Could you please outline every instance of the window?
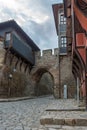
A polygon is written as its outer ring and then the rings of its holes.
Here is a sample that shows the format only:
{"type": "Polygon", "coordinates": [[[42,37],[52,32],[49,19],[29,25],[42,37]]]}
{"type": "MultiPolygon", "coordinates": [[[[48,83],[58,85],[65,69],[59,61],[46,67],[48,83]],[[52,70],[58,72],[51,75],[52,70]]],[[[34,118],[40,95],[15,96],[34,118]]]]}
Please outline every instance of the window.
{"type": "Polygon", "coordinates": [[[8,41],[11,39],[11,33],[9,32],[10,33],[6,33],[6,37],[5,40],[8,41]]]}
{"type": "Polygon", "coordinates": [[[67,37],[61,37],[61,45],[59,46],[64,47],[66,47],[66,41],[67,43],[66,38],[67,37]]]}
{"type": "Polygon", "coordinates": [[[64,14],[61,14],[60,17],[60,24],[66,24],[66,17],[65,19],[64,14]]]}

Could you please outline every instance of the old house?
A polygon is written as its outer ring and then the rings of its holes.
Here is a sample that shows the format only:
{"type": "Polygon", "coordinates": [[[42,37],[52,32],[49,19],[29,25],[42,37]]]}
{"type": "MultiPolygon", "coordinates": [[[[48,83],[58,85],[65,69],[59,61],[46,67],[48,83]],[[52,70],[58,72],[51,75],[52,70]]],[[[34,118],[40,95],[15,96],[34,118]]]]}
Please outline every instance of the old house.
{"type": "Polygon", "coordinates": [[[72,73],[72,60],[71,55],[72,54],[68,53],[67,42],[66,27],[67,23],[66,25],[67,22],[65,17],[64,16],[64,5],[62,4],[55,4],[52,6],[53,10],[54,18],[56,30],[57,36],[58,34],[58,38],[59,54],[59,69],[58,67],[59,71],[59,91],[60,97],[65,97],[65,98],[69,97],[67,98],[75,97],[76,93],[75,81],[72,73]]]}
{"type": "MultiPolygon", "coordinates": [[[[28,83],[29,81],[30,83],[29,79],[29,74],[31,70],[35,63],[35,52],[39,51],[40,50],[39,48],[32,40],[20,27],[14,20],[9,20],[11,21],[8,21],[0,23],[0,35],[1,39],[0,46],[0,65],[1,69],[0,70],[0,75],[2,71],[3,72],[3,76],[0,77],[0,94],[3,95],[4,93],[20,93],[21,89],[23,92],[22,87],[22,86],[26,87],[26,78],[28,83]],[[18,89],[17,86],[19,87],[19,90],[16,89],[18,89]],[[8,91],[12,91],[13,92],[8,92],[8,91]],[[17,90],[18,92],[15,91],[17,90]],[[5,89],[5,92],[4,91],[5,89]]],[[[26,92],[28,91],[26,88],[26,92]]],[[[11,94],[13,95],[15,94],[11,94]]],[[[18,95],[20,94],[16,94],[18,95]]],[[[28,88],[29,90],[29,87],[28,88]]]]}
{"type": "Polygon", "coordinates": [[[1,35],[4,39],[4,47],[8,52],[8,50],[12,52],[14,56],[16,52],[16,55],[19,57],[17,58],[21,57],[21,59],[25,61],[27,63],[31,65],[34,65],[35,61],[34,52],[40,50],[39,47],[36,46],[36,45],[31,39],[20,27],[14,20],[11,20],[6,22],[0,23],[0,37],[1,35]]]}
{"type": "Polygon", "coordinates": [[[73,1],[68,0],[66,1],[64,0],[64,10],[65,16],[67,20],[67,34],[68,48],[72,48],[69,50],[71,50],[72,60],[72,71],[74,75],[75,79],[77,83],[78,89],[80,89],[80,97],[81,97],[85,98],[86,96],[86,110],[87,108],[87,46],[86,48],[87,44],[87,16],[86,18],[87,12],[87,1],[85,0],[71,0],[73,1]]]}

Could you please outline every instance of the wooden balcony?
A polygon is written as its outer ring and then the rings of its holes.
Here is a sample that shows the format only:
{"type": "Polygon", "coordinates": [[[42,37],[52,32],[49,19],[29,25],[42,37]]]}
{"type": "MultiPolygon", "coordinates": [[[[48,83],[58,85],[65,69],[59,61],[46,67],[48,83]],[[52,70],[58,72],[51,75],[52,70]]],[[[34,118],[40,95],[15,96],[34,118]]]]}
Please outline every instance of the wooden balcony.
{"type": "Polygon", "coordinates": [[[11,35],[11,40],[9,41],[5,41],[5,48],[9,49],[7,48],[11,47],[14,51],[16,53],[18,53],[16,54],[20,56],[28,62],[32,64],[34,64],[34,59],[35,61],[34,55],[30,46],[25,43],[27,42],[25,42],[21,39],[19,38],[14,34],[11,35]]]}

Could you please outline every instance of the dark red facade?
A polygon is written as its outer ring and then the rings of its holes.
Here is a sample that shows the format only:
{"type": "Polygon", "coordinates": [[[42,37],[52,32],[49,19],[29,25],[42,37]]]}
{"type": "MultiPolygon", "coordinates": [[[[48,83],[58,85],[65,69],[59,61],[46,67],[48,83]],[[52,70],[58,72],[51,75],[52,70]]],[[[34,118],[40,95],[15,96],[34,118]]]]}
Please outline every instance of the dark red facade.
{"type": "MultiPolygon", "coordinates": [[[[76,80],[78,79],[76,78],[79,78],[80,84],[79,83],[80,91],[81,95],[79,96],[86,97],[86,105],[87,103],[87,0],[67,0],[67,3],[66,0],[64,0],[64,8],[65,16],[67,19],[67,47],[70,48],[70,52],[72,56],[72,71],[76,80]]],[[[87,106],[86,107],[87,109],[87,106]]]]}

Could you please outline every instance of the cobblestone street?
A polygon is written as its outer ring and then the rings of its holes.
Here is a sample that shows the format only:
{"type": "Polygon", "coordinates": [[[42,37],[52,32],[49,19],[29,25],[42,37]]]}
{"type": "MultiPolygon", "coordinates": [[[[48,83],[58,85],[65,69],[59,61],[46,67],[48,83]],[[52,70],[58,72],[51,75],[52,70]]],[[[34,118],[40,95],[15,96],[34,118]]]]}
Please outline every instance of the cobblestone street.
{"type": "Polygon", "coordinates": [[[32,99],[20,101],[14,102],[6,102],[0,103],[0,130],[6,130],[4,129],[9,130],[31,130],[28,128],[36,127],[34,128],[38,128],[39,124],[39,121],[42,114],[46,107],[47,109],[49,103],[50,105],[51,101],[48,99],[50,98],[38,98],[36,99],[32,99]]]}
{"type": "MultiPolygon", "coordinates": [[[[64,109],[68,107],[70,109],[77,108],[77,105],[75,101],[73,100],[56,100],[51,96],[47,96],[49,97],[43,97],[34,99],[30,99],[21,101],[9,102],[1,102],[0,105],[0,130],[59,130],[57,129],[64,130],[73,130],[78,129],[83,130],[87,130],[87,127],[81,127],[60,126],[62,125],[57,126],[43,125],[45,126],[40,125],[40,119],[43,115],[45,111],[46,110],[50,110],[50,109],[54,110],[58,108],[59,109],[64,109]]],[[[85,113],[85,116],[87,116],[87,113],[85,113]]],[[[73,117],[73,113],[71,113],[72,115],[73,117]]],[[[79,114],[78,112],[77,114],[79,114]]]]}

